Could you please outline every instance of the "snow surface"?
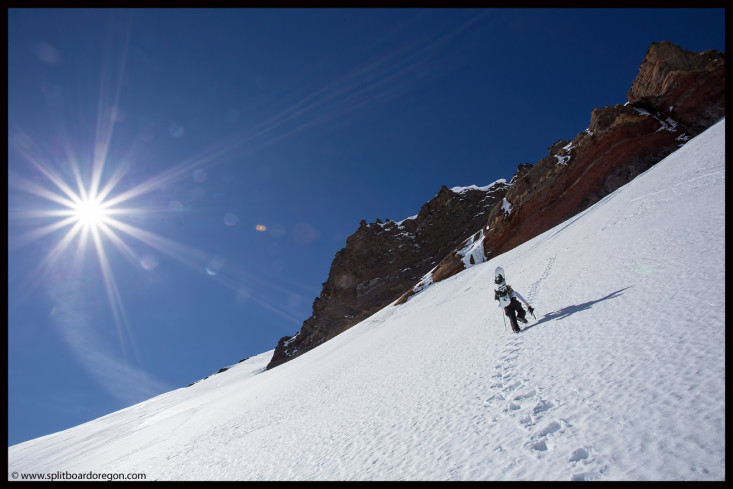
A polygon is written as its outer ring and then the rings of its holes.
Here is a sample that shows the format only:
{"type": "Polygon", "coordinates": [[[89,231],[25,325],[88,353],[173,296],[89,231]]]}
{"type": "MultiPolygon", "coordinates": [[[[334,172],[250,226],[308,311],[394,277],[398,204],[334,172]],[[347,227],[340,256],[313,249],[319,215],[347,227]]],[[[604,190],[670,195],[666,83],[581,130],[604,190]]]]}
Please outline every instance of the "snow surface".
{"type": "Polygon", "coordinates": [[[725,454],[724,119],[642,175],[582,213],[513,250],[428,287],[401,306],[389,306],[325,344],[268,372],[264,369],[273,352],[265,352],[190,387],[179,389],[73,428],[9,447],[9,473],[101,472],[108,473],[145,473],[148,480],[258,480],[724,480],[725,454]],[[509,332],[493,299],[493,270],[503,265],[509,283],[534,306],[536,316],[520,335],[509,332]]]}
{"type": "Polygon", "coordinates": [[[458,256],[460,256],[465,269],[469,268],[475,265],[486,261],[483,244],[484,235],[483,228],[480,231],[467,239],[462,249],[457,252],[458,256]]]}
{"type": "Polygon", "coordinates": [[[470,190],[477,190],[481,191],[486,192],[493,188],[495,186],[499,184],[506,184],[506,179],[500,179],[488,185],[479,187],[475,185],[466,186],[462,186],[452,187],[450,190],[455,193],[460,194],[466,192],[470,190]]]}
{"type": "Polygon", "coordinates": [[[505,197],[503,200],[502,207],[502,209],[506,215],[511,213],[511,205],[505,197]]]}

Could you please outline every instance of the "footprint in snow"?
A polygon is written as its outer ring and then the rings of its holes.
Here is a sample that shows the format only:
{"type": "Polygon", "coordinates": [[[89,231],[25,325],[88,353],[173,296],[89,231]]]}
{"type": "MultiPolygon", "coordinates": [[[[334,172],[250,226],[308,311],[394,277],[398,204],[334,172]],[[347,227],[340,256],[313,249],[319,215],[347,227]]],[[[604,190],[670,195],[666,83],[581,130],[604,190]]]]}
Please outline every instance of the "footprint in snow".
{"type": "Polygon", "coordinates": [[[519,401],[533,397],[537,394],[535,389],[531,389],[531,390],[523,394],[515,396],[514,399],[515,400],[519,401]]]}
{"type": "Polygon", "coordinates": [[[527,444],[531,450],[538,452],[544,452],[549,450],[548,443],[550,439],[549,435],[556,433],[562,429],[562,425],[556,421],[552,421],[534,435],[533,434],[532,438],[527,444]]]}
{"type": "Polygon", "coordinates": [[[573,474],[571,477],[571,481],[589,481],[598,480],[601,478],[601,474],[596,472],[591,471],[591,472],[580,473],[578,474],[573,474]]]}
{"type": "Polygon", "coordinates": [[[532,411],[532,413],[536,415],[546,411],[553,407],[553,405],[551,402],[544,400],[540,400],[534,407],[532,411]]]}
{"type": "Polygon", "coordinates": [[[528,428],[534,425],[542,418],[542,414],[552,408],[553,404],[550,402],[542,399],[540,399],[536,405],[532,408],[531,412],[524,415],[520,420],[521,424],[528,428]]]}
{"type": "Polygon", "coordinates": [[[569,460],[571,462],[576,462],[587,459],[589,457],[589,453],[587,449],[581,447],[573,451],[569,460]]]}
{"type": "Polygon", "coordinates": [[[513,402],[510,402],[505,410],[505,412],[517,410],[519,410],[521,406],[518,405],[513,402]]]}
{"type": "Polygon", "coordinates": [[[553,421],[550,423],[542,429],[539,433],[540,436],[546,436],[552,433],[559,431],[562,427],[557,421],[553,421]]]}
{"type": "Polygon", "coordinates": [[[496,393],[488,398],[486,401],[487,403],[495,400],[500,401],[505,400],[505,397],[500,393],[496,393]]]}
{"type": "Polygon", "coordinates": [[[536,451],[547,451],[548,449],[547,445],[545,440],[540,440],[531,444],[531,448],[536,451]]]}

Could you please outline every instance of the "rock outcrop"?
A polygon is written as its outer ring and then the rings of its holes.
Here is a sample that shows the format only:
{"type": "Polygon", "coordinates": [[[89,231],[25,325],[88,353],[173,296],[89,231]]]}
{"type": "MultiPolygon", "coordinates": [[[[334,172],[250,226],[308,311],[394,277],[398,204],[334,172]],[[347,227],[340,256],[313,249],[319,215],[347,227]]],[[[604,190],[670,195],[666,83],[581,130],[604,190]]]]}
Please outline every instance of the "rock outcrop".
{"type": "MultiPolygon", "coordinates": [[[[503,202],[492,209],[482,235],[482,248],[484,261],[503,253],[550,229],[589,207],[651,167],[686,142],[725,116],[725,55],[713,50],[694,54],[668,42],[651,44],[628,95],[626,104],[592,109],[589,127],[571,140],[557,142],[550,146],[548,156],[515,176],[503,202]]],[[[460,272],[467,267],[463,250],[471,243],[464,242],[445,258],[426,280],[436,282],[460,272]]],[[[416,287],[406,292],[398,302],[404,302],[422,286],[420,282],[416,287]]]]}
{"type": "Polygon", "coordinates": [[[628,103],[636,107],[644,108],[665,118],[669,117],[676,122],[681,130],[692,136],[696,135],[711,126],[725,115],[725,54],[712,50],[696,53],[687,51],[669,42],[652,43],[640,67],[639,73],[627,95],[628,103]]]}
{"type": "Polygon", "coordinates": [[[294,358],[342,332],[390,303],[402,304],[429,284],[445,279],[473,265],[505,252],[548,230],[584,210],[646,170],[725,116],[725,54],[713,50],[700,53],[689,52],[668,42],[651,44],[628,94],[626,104],[593,109],[588,128],[570,140],[558,141],[550,146],[548,155],[533,165],[521,164],[509,184],[502,180],[486,188],[441,189],[437,196],[423,206],[418,215],[397,223],[391,221],[368,224],[364,221],[335,257],[320,296],[314,301],[313,312],[296,335],[279,340],[268,369],[294,358]]]}
{"type": "Polygon", "coordinates": [[[345,248],[337,252],[320,295],[313,304],[311,317],[305,320],[300,331],[295,336],[280,338],[268,369],[298,356],[342,332],[398,298],[404,291],[411,287],[441,259],[485,222],[489,210],[504,197],[508,186],[504,179],[486,187],[441,188],[437,195],[422,207],[417,215],[399,222],[378,220],[370,224],[362,221],[358,230],[347,239],[345,248]]]}

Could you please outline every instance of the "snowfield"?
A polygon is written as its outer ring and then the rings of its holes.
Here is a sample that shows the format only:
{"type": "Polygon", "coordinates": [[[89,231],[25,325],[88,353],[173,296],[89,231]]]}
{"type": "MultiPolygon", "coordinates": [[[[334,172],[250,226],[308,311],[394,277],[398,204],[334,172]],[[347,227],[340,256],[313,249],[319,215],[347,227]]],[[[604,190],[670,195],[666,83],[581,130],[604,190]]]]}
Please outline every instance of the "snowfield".
{"type": "Polygon", "coordinates": [[[262,353],[205,380],[64,431],[8,447],[8,474],[99,473],[144,473],[149,480],[725,480],[725,123],[724,119],[642,175],[582,213],[517,248],[441,282],[429,285],[402,306],[389,306],[325,344],[270,371],[263,370],[273,352],[262,353]],[[508,283],[535,307],[535,316],[520,334],[513,334],[492,297],[495,267],[505,268],[508,283]]]}

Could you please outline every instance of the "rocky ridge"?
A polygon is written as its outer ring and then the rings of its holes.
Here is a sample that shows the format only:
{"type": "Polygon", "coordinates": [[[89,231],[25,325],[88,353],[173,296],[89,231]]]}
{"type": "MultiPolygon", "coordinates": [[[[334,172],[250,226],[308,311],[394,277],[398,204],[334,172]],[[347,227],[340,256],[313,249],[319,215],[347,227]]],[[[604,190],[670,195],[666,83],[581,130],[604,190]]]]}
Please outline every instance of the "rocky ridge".
{"type": "Polygon", "coordinates": [[[320,296],[314,300],[313,313],[295,336],[280,338],[268,369],[294,358],[342,332],[390,303],[401,304],[430,284],[447,278],[473,265],[510,250],[586,209],[652,166],[686,142],[725,116],[725,54],[712,50],[695,54],[668,42],[660,42],[650,46],[629,92],[626,104],[592,109],[589,127],[570,140],[558,141],[549,147],[548,155],[533,165],[520,164],[511,181],[500,180],[488,187],[455,189],[442,188],[436,196],[423,206],[418,215],[399,222],[361,222],[359,229],[347,239],[346,247],[336,254],[320,296]]]}
{"type": "MultiPolygon", "coordinates": [[[[490,212],[486,228],[482,233],[481,248],[484,261],[503,253],[552,228],[594,204],[676,150],[689,139],[697,135],[725,116],[725,54],[712,50],[694,54],[668,42],[651,44],[628,94],[626,104],[592,109],[589,127],[570,140],[558,141],[549,147],[548,156],[516,175],[502,205],[496,205],[490,212]]],[[[469,243],[464,242],[422,280],[436,282],[456,274],[468,267],[462,251],[469,243]]],[[[419,284],[404,294],[397,302],[402,303],[422,288],[419,284]]]]}
{"type": "Polygon", "coordinates": [[[378,220],[369,224],[362,220],[357,231],[347,239],[345,248],[336,253],[320,295],[314,300],[311,317],[305,320],[301,330],[294,337],[282,337],[267,368],[272,368],[309,350],[333,337],[366,318],[396,299],[432,268],[435,264],[485,222],[491,208],[503,199],[509,186],[504,179],[485,187],[441,188],[435,197],[422,206],[418,214],[398,222],[378,220]]]}

